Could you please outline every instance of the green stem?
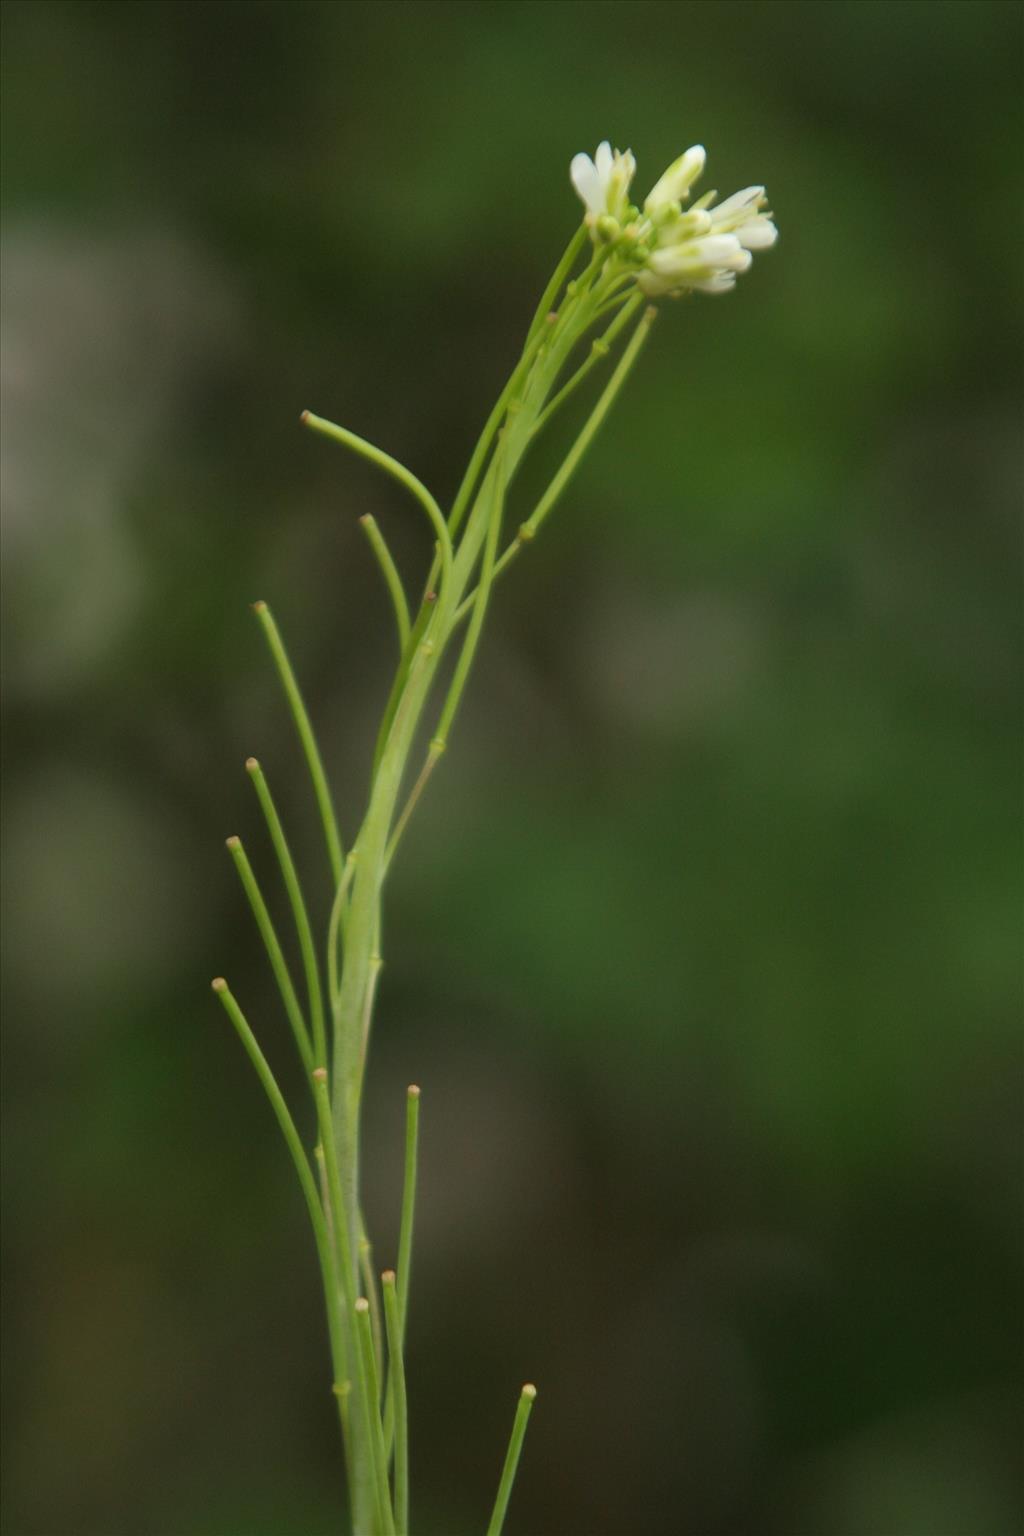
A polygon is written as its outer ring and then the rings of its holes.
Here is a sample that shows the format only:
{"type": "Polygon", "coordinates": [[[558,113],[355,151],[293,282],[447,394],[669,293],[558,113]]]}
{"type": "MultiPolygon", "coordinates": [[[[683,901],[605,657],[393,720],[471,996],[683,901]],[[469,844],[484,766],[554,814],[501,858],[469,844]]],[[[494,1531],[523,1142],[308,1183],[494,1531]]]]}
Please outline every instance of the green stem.
{"type": "Polygon", "coordinates": [[[371,953],[366,991],[363,1005],[360,1037],[361,1041],[360,1078],[365,1074],[366,1061],[373,1010],[379,978],[383,967],[383,960],[377,948],[376,938],[371,953]]]}
{"type": "Polygon", "coordinates": [[[404,1174],[400,1224],[397,1274],[399,1314],[401,1322],[401,1336],[404,1340],[407,1322],[418,1164],[419,1115],[421,1091],[417,1085],[410,1085],[407,1092],[404,1174]]]}
{"type": "Polygon", "coordinates": [[[576,230],[540,299],[527,335],[527,344],[541,331],[558,295],[587,239],[588,233],[586,226],[582,222],[576,230]]]}
{"type": "MultiPolygon", "coordinates": [[[[498,578],[518,556],[525,544],[529,543],[563,490],[604,419],[635,360],[652,324],[656,311],[648,309],[639,324],[617,367],[575,443],[529,519],[521,525],[513,541],[496,561],[492,575],[492,582],[498,578]]],[[[478,585],[461,603],[454,616],[452,629],[473,614],[481,590],[478,585]]],[[[564,399],[565,391],[574,383],[571,378],[565,388],[538,417],[533,429],[535,435],[553,407],[564,399]]],[[[593,362],[593,354],[574,377],[580,382],[580,376],[593,362]]],[[[628,303],[618,318],[622,319],[627,309],[631,315],[635,309],[628,303]]]]}
{"type": "Polygon", "coordinates": [[[319,971],[308,913],[295,867],[277,810],[258,759],[248,758],[246,769],[253,783],[271,836],[291,906],[303,961],[311,1019],[313,1056],[317,1062],[326,1062],[326,1044],[323,1003],[319,971]]]}
{"type": "Polygon", "coordinates": [[[628,265],[626,268],[612,274],[607,283],[602,289],[601,301],[600,305],[593,318],[598,319],[621,302],[623,290],[635,285],[636,281],[636,270],[628,265]]]}
{"type": "Polygon", "coordinates": [[[516,1473],[529,1418],[537,1393],[533,1384],[526,1384],[522,1388],[494,1507],[486,1536],[501,1536],[502,1529],[516,1473]]]}
{"type": "MultiPolygon", "coordinates": [[[[281,822],[258,762],[247,763],[271,835],[295,920],[309,997],[307,1026],[276,931],[239,839],[227,840],[273,967],[301,1058],[311,1075],[319,1129],[319,1195],[286,1104],[225,982],[214,983],[271,1100],[302,1183],[320,1256],[356,1536],[408,1536],[408,1436],[403,1343],[407,1324],[417,1172],[419,1088],[409,1088],[397,1270],[382,1277],[383,1324],[371,1304],[378,1301],[359,1197],[359,1124],[371,1019],[380,969],[381,893],[389,863],[447,741],[478,649],[494,581],[546,519],[600,426],[647,336],[654,311],[644,315],[574,446],[509,549],[498,557],[504,511],[516,471],[536,434],[583,383],[643,300],[620,296],[624,263],[605,246],[592,250],[581,274],[569,277],[587,243],[587,229],[577,228],[539,303],[518,361],[480,433],[447,521],[427,487],[396,459],[346,429],[305,411],[302,422],[381,468],[413,495],[427,515],[436,542],[427,586],[415,617],[386,541],[370,514],[360,519],[389,589],[401,655],[376,743],[368,804],[351,854],[346,861],[323,765],[306,709],[273,616],[264,602],[254,606],[285,691],[313,783],[330,859],[334,893],[327,933],[327,1002],[334,1030],[327,1040],[326,1011],[308,911],[281,822]],[[469,621],[423,770],[399,814],[400,794],[444,650],[462,619],[469,621]],[[559,390],[561,375],[602,316],[613,311],[616,318],[559,390]],[[383,1331],[390,1365],[382,1415],[383,1331]],[[395,1456],[394,1500],[387,1483],[391,1441],[395,1456]],[[358,1295],[361,1271],[369,1298],[358,1295]]],[[[487,1536],[500,1535],[536,1389],[522,1390],[487,1536]]]]}
{"type": "Polygon", "coordinates": [[[314,732],[277,626],[270,609],[264,601],[258,601],[253,607],[264,633],[287,698],[306,759],[322,820],[335,887],[340,882],[344,863],[342,845],[332,800],[314,732]]]}
{"type": "Polygon", "coordinates": [[[386,847],[394,808],[418,720],[430,688],[438,658],[436,645],[429,635],[421,641],[410,667],[373,785],[370,804],[358,838],[359,862],[353,886],[345,938],[345,961],[335,1013],[335,1114],[338,1138],[344,1152],[346,1206],[353,1232],[356,1226],[356,1193],[359,1105],[364,1050],[365,1006],[374,968],[386,847]]]}
{"type": "Polygon", "coordinates": [[[308,411],[304,411],[300,419],[304,425],[352,450],[384,470],[411,492],[426,512],[441,546],[442,572],[442,587],[450,579],[452,559],[452,545],[447,523],[435,499],[419,479],[398,460],[354,433],[308,411]]]}
{"type": "MultiPolygon", "coordinates": [[[[529,535],[523,535],[521,527],[512,543],[508,546],[496,562],[492,576],[492,582],[498,579],[520,553],[522,545],[529,542],[529,535]]],[[[473,614],[478,594],[478,587],[474,589],[459,606],[453,619],[453,629],[473,614]]]]}
{"type": "Polygon", "coordinates": [[[385,868],[389,867],[409,821],[437,764],[445,750],[445,742],[436,739],[430,742],[427,755],[418,777],[400,814],[388,844],[385,859],[385,868]]]}
{"type": "Polygon", "coordinates": [[[500,465],[502,450],[500,444],[497,453],[493,478],[492,497],[476,602],[465,639],[431,747],[439,752],[443,752],[474,658],[487,608],[493,576],[504,503],[504,490],[500,465]]]}
{"type": "Polygon", "coordinates": [[[425,596],[412,628],[406,648],[395,675],[378,732],[371,775],[371,783],[375,781],[383,753],[387,744],[396,711],[406,685],[410,668],[422,642],[431,619],[436,611],[437,595],[431,590],[425,596]]]}
{"type": "Polygon", "coordinates": [[[353,848],[348,855],[343,876],[336,891],[331,910],[328,927],[327,950],[328,991],[332,1012],[337,1003],[338,985],[338,963],[345,918],[345,901],[356,868],[357,850],[353,848]]]}
{"type": "Polygon", "coordinates": [[[365,1229],[365,1220],[361,1217],[361,1230],[359,1242],[359,1265],[364,1291],[369,1303],[372,1334],[378,1379],[382,1379],[384,1362],[383,1349],[383,1324],[375,1274],[373,1267],[372,1246],[365,1229]]]}
{"type": "Polygon", "coordinates": [[[364,1373],[368,1389],[364,1398],[364,1410],[367,1433],[371,1449],[378,1517],[385,1536],[395,1536],[395,1526],[388,1481],[387,1464],[378,1405],[379,1391],[369,1306],[367,1299],[361,1296],[355,1303],[356,1326],[364,1373]]]}
{"type": "Polygon", "coordinates": [[[495,563],[496,548],[500,531],[504,492],[498,467],[501,451],[500,446],[490,481],[492,498],[477,599],[467,633],[435,736],[430,743],[426,760],[407,802],[402,811],[387,847],[385,862],[389,865],[410,818],[437,763],[446,749],[448,735],[470,671],[484,620],[495,563]]]}
{"type": "MultiPolygon", "coordinates": [[[[407,1091],[403,1190],[401,1207],[397,1269],[397,1293],[398,1335],[400,1344],[404,1339],[407,1326],[418,1163],[419,1115],[421,1091],[417,1085],[410,1085],[407,1091]]],[[[390,1452],[395,1425],[394,1416],[396,1405],[391,1394],[389,1376],[389,1390],[386,1406],[384,1431],[386,1446],[390,1452]]]]}
{"type": "Polygon", "coordinates": [[[459,528],[477,484],[487,455],[505,414],[547,338],[543,324],[527,342],[520,359],[500,394],[485,423],[456,496],[449,518],[449,527],[453,537],[459,528]]]}
{"type": "Polygon", "coordinates": [[[620,331],[643,302],[643,295],[637,292],[624,302],[615,319],[601,337],[592,340],[590,354],[557,394],[550,401],[538,417],[534,429],[534,435],[538,435],[548,421],[584,381],[592,369],[608,355],[620,331]]]}
{"type": "Polygon", "coordinates": [[[266,949],[303,1064],[311,1071],[314,1062],[313,1049],[287,963],[263,897],[240,839],[234,835],[225,841],[239,875],[266,949]]]}
{"type": "Polygon", "coordinates": [[[393,1406],[394,1438],[394,1496],[396,1536],[408,1536],[409,1515],[408,1424],[407,1398],[403,1347],[402,1322],[396,1290],[396,1277],[394,1271],[385,1271],[381,1277],[389,1360],[389,1383],[388,1404],[393,1406]]]}
{"type": "MultiPolygon", "coordinates": [[[[217,977],[211,984],[232,1023],[261,1083],[276,1117],[299,1179],[313,1230],[323,1283],[336,1390],[342,1386],[346,1369],[344,1344],[334,1300],[337,1294],[337,1275],[325,1213],[293,1119],[274,1076],[242,1011],[223,978],[217,977]]],[[[348,1456],[347,1418],[339,1399],[339,1409],[348,1456]]]]}
{"type": "Polygon", "coordinates": [[[340,1182],[338,1158],[332,1120],[329,1110],[329,1095],[326,1069],[319,1067],[311,1073],[318,1116],[318,1123],[323,1149],[332,1223],[336,1240],[343,1294],[349,1311],[354,1308],[357,1294],[348,1225],[343,1218],[345,1209],[340,1182]]]}
{"type": "Polygon", "coordinates": [[[648,336],[657,312],[653,307],[649,307],[639,322],[621,358],[584,427],[555,477],[521,531],[524,537],[533,537],[565,488],[604,420],[641,350],[648,336]]]}
{"type": "MultiPolygon", "coordinates": [[[[657,312],[649,307],[638,324],[614,372],[575,443],[529,519],[521,525],[512,543],[505,549],[495,565],[492,580],[497,579],[519,555],[524,545],[530,542],[562,493],[619,392],[645,341],[657,312]]],[[[453,628],[472,614],[479,594],[478,587],[461,602],[454,615],[453,628]]]]}
{"type": "Polygon", "coordinates": [[[314,1158],[317,1166],[320,1201],[323,1210],[329,1249],[330,1266],[333,1286],[330,1299],[333,1303],[340,1354],[341,1380],[337,1388],[343,1423],[348,1427],[348,1399],[351,1389],[351,1379],[349,1371],[345,1333],[343,1324],[345,1300],[337,1263],[337,1245],[334,1229],[326,1166],[326,1159],[322,1143],[319,1139],[314,1149],[314,1158]]]}
{"type": "MultiPolygon", "coordinates": [[[[444,587],[429,616],[413,627],[408,650],[388,704],[385,726],[380,735],[369,805],[357,839],[360,861],[353,886],[345,938],[345,963],[335,1017],[335,1053],[334,1105],[337,1134],[343,1153],[346,1201],[352,1232],[356,1233],[358,1141],[364,1014],[389,841],[398,798],[415,735],[450,630],[453,613],[475,570],[495,506],[496,462],[491,461],[460,539],[449,592],[444,587]]],[[[529,442],[533,422],[578,335],[587,326],[594,299],[585,291],[566,308],[576,319],[550,342],[504,430],[501,477],[506,485],[529,442]]]]}
{"type": "Polygon", "coordinates": [[[359,519],[380,567],[391,598],[397,627],[400,656],[404,651],[410,632],[410,618],[407,600],[402,582],[386,542],[372,514],[366,514],[359,519]]]}
{"type": "Polygon", "coordinates": [[[368,1504],[374,1497],[372,1438],[367,1432],[362,1416],[368,1411],[370,1380],[367,1376],[358,1335],[356,1273],[354,1268],[349,1225],[339,1172],[338,1152],[333,1128],[327,1070],[319,1066],[311,1074],[324,1162],[331,1224],[336,1246],[337,1264],[345,1306],[344,1312],[347,1335],[347,1356],[352,1364],[352,1386],[356,1401],[355,1414],[361,1433],[353,1433],[352,1456],[352,1498],[356,1530],[365,1524],[365,1512],[368,1504]]]}
{"type": "MultiPolygon", "coordinates": [[[[417,732],[460,603],[479,563],[481,601],[471,633],[467,636],[442,713],[441,729],[448,732],[475,656],[497,560],[501,512],[507,488],[529,443],[538,417],[577,341],[587,330],[601,301],[601,283],[590,283],[605,258],[599,253],[584,276],[571,285],[557,322],[539,333],[534,357],[517,368],[518,381],[495,420],[503,426],[500,446],[485,468],[487,444],[478,464],[482,477],[465,520],[458,547],[436,600],[425,601],[412,627],[387,706],[376,753],[369,803],[356,840],[359,857],[345,919],[343,969],[334,1008],[333,1128],[345,1223],[349,1236],[350,1265],[359,1239],[359,1130],[363,1079],[373,991],[379,969],[378,943],[382,892],[400,793],[417,732]]],[[[604,396],[590,428],[590,436],[608,405],[604,396]]],[[[457,498],[451,524],[461,516],[457,498]]]]}

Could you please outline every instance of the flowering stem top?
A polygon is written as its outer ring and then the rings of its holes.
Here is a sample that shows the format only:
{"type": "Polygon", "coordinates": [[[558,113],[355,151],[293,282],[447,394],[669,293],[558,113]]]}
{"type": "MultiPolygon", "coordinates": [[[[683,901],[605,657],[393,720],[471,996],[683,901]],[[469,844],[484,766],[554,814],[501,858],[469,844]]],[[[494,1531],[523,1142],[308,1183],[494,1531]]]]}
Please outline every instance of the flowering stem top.
{"type": "MultiPolygon", "coordinates": [[[[360,1193],[360,1126],[364,1078],[382,955],[383,892],[398,846],[450,737],[498,578],[528,547],[554,508],[605,421],[650,333],[655,311],[644,299],[724,290],[777,235],[761,187],[750,187],[715,206],[713,192],[688,207],[691,189],[704,167],[704,149],[693,146],[668,168],[639,208],[629,202],[635,159],[604,142],[593,156],[575,156],[569,174],[587,210],[538,303],[518,360],[485,423],[454,501],[445,509],[412,470],[354,432],[307,411],[301,418],[310,429],[368,460],[398,483],[424,514],[434,554],[418,596],[407,590],[381,530],[369,514],[361,520],[391,597],[400,656],[377,734],[365,806],[347,854],[314,733],[277,627],[265,603],[255,604],[301,740],[323,825],[334,900],[318,954],[309,912],[270,789],[256,759],[247,764],[291,906],[305,981],[305,1002],[296,988],[268,906],[239,837],[227,842],[267,952],[313,1099],[318,1139],[312,1162],[266,1058],[223,977],[213,984],[269,1097],[297,1173],[311,1221],[322,1273],[335,1396],[345,1456],[354,1536],[408,1536],[408,1464],[403,1341],[406,1329],[415,1186],[419,1088],[408,1090],[404,1189],[396,1270],[374,1279],[360,1193]],[[532,504],[522,502],[518,468],[564,404],[604,364],[610,373],[552,477],[532,504]],[[409,784],[411,762],[428,719],[431,731],[420,771],[409,784]],[[515,533],[508,527],[512,508],[518,505],[515,533]]],[[[488,1535],[499,1536],[536,1388],[523,1386],[488,1535]]]]}

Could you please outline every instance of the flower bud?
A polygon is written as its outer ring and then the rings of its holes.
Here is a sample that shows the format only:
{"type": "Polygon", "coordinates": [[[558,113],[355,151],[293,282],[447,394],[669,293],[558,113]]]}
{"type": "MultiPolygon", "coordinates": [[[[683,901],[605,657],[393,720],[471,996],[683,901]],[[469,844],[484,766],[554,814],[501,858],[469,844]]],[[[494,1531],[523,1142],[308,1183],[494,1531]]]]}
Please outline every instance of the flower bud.
{"type": "Polygon", "coordinates": [[[688,198],[691,187],[703,172],[706,156],[703,145],[694,145],[671,164],[649,193],[644,205],[647,215],[658,222],[679,209],[673,209],[673,204],[681,205],[688,198]]]}

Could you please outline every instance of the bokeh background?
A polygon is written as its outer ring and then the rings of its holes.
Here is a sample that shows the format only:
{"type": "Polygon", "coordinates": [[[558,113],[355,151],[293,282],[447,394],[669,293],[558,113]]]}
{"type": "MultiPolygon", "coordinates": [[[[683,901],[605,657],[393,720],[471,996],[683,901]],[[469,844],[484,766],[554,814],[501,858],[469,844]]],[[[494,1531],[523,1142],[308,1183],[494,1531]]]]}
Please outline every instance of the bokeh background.
{"type": "Polygon", "coordinates": [[[207,984],[228,974],[291,1092],[301,1093],[267,971],[221,839],[240,831],[271,884],[271,866],[242,762],[257,751],[279,795],[323,918],[329,894],[310,793],[249,601],[274,605],[322,732],[347,834],[355,828],[394,646],[385,598],[356,519],[372,509],[414,580],[429,553],[416,509],[389,483],[297,426],[307,405],[388,447],[447,499],[579,211],[566,181],[569,156],[607,136],[638,153],[643,184],[695,139],[710,147],[709,187],[767,182],[783,236],[730,297],[668,306],[629,390],[543,537],[502,588],[455,738],[391,885],[367,1130],[368,1200],[381,1263],[394,1259],[404,1084],[423,1085],[422,1195],[410,1346],[416,1531],[464,1536],[484,1526],[520,1381],[541,1387],[508,1529],[523,1536],[1009,1536],[1020,1531],[1020,592],[1018,562],[1021,9],[1000,3],[186,3],[8,0],[4,20],[6,1171],[6,1536],[328,1536],[345,1528],[317,1273],[300,1201],[270,1114],[207,984]]]}

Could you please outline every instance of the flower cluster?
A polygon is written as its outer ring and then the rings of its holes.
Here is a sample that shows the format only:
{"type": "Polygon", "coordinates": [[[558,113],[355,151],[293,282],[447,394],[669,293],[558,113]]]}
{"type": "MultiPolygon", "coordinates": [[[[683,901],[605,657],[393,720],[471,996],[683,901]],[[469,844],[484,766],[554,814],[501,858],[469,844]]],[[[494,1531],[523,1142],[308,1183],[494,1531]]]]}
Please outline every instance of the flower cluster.
{"type": "Polygon", "coordinates": [[[587,210],[585,220],[594,244],[614,252],[637,271],[637,284],[649,297],[676,296],[692,290],[718,294],[734,287],[737,274],[751,266],[752,252],[773,246],[778,234],[762,186],[747,187],[715,205],[716,192],[709,192],[688,207],[691,189],[705,168],[705,149],[699,145],[691,147],[666,170],[645,199],[642,210],[630,203],[629,192],[636,167],[632,152],[613,151],[607,140],[599,146],[592,161],[587,154],[576,154],[570,165],[570,179],[587,210]]]}

